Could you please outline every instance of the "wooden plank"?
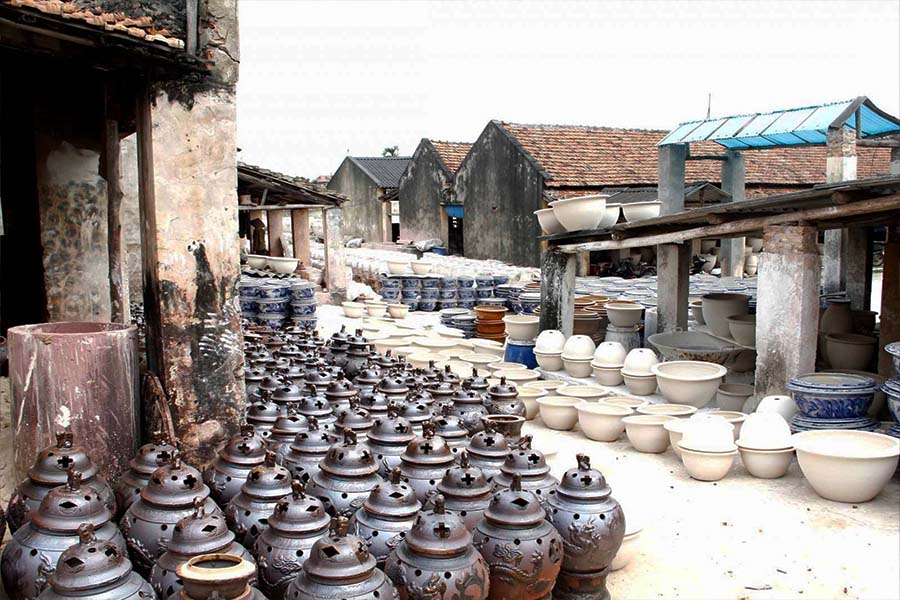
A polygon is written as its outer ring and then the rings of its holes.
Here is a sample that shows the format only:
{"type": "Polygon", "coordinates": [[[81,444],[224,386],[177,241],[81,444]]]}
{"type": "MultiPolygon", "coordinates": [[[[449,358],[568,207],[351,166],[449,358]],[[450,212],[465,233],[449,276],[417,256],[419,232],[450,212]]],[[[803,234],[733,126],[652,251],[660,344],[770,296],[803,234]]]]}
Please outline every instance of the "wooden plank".
{"type": "Polygon", "coordinates": [[[107,185],[107,234],[108,268],[110,300],[110,318],[113,323],[126,323],[130,321],[128,299],[125,292],[125,264],[121,217],[123,193],[121,189],[120,156],[120,146],[118,122],[107,118],[104,122],[103,143],[104,175],[107,185]]]}
{"type": "Polygon", "coordinates": [[[284,257],[284,247],[282,240],[284,229],[284,211],[273,211],[267,213],[268,245],[269,256],[276,257],[284,257]]]}
{"type": "Polygon", "coordinates": [[[275,205],[271,204],[266,206],[258,205],[242,205],[238,207],[238,210],[242,212],[265,211],[293,210],[306,209],[318,209],[329,208],[329,205],[313,204],[285,204],[275,205]]]}

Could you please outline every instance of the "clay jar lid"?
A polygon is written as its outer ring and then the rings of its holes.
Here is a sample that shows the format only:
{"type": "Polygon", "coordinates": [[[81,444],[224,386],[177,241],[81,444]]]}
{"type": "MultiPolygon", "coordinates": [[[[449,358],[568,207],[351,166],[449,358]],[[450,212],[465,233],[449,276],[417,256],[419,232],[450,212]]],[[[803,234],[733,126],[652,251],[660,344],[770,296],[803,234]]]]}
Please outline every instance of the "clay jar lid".
{"type": "Polygon", "coordinates": [[[380,392],[372,390],[362,390],[359,395],[360,405],[366,409],[370,414],[381,413],[386,413],[390,404],[396,401],[396,398],[391,398],[380,392]]]}
{"type": "Polygon", "coordinates": [[[363,329],[357,329],[354,334],[347,337],[346,342],[352,347],[363,348],[367,347],[369,343],[367,338],[363,334],[363,329]]]}
{"type": "Polygon", "coordinates": [[[441,407],[442,415],[433,419],[435,426],[435,433],[447,440],[457,441],[468,438],[468,431],[459,417],[451,415],[452,405],[446,404],[441,407]]]}
{"type": "Polygon", "coordinates": [[[72,432],[57,432],[55,445],[46,448],[41,451],[34,463],[28,470],[28,478],[35,483],[46,486],[57,486],[66,483],[68,479],[68,471],[73,468],[80,473],[83,480],[90,481],[98,474],[98,468],[88,456],[82,448],[74,445],[72,432]]]}
{"type": "Polygon", "coordinates": [[[376,390],[390,396],[405,395],[409,392],[409,389],[405,382],[405,379],[397,375],[392,374],[379,382],[376,390]]]}
{"type": "Polygon", "coordinates": [[[159,468],[151,475],[149,483],[141,492],[141,499],[153,505],[169,508],[183,508],[192,506],[195,498],[199,497],[204,501],[209,495],[209,488],[203,483],[200,471],[182,462],[180,458],[176,455],[169,464],[159,468]]]}
{"type": "Polygon", "coordinates": [[[400,469],[395,467],[391,472],[389,480],[376,486],[365,501],[363,505],[363,510],[372,515],[384,518],[401,520],[410,518],[416,515],[422,507],[421,503],[417,500],[414,490],[407,484],[402,482],[400,469]]]}
{"type": "Polygon", "coordinates": [[[341,411],[335,426],[340,429],[348,428],[358,434],[362,434],[367,432],[373,427],[374,422],[368,411],[351,402],[351,409],[341,411]]]}
{"type": "Polygon", "coordinates": [[[118,583],[124,583],[132,574],[132,563],[112,540],[97,541],[94,525],[85,523],[78,528],[79,542],[65,550],[60,557],[48,579],[51,587],[58,594],[69,596],[87,597],[86,592],[114,586],[118,583]]]}
{"type": "Polygon", "coordinates": [[[346,326],[342,325],[340,331],[336,332],[331,336],[330,341],[333,342],[346,342],[349,338],[351,334],[346,331],[346,326]]]}
{"type": "Polygon", "coordinates": [[[291,474],[286,468],[276,464],[275,453],[267,452],[264,464],[251,470],[245,482],[241,487],[241,492],[247,496],[257,500],[266,501],[275,501],[291,493],[291,474]]]}
{"type": "Polygon", "coordinates": [[[129,463],[130,468],[134,472],[148,477],[157,469],[164,464],[168,463],[177,450],[173,445],[169,443],[165,436],[161,434],[156,434],[153,442],[141,446],[137,454],[129,463]]]}
{"type": "Polygon", "coordinates": [[[424,388],[431,383],[431,382],[421,369],[416,369],[406,374],[405,379],[407,386],[411,389],[424,388]]]}
{"type": "Polygon", "coordinates": [[[342,375],[341,377],[331,382],[327,387],[324,393],[325,397],[331,400],[349,398],[355,396],[359,389],[348,379],[342,375]]]}
{"type": "Polygon", "coordinates": [[[235,536],[228,528],[224,517],[218,514],[207,514],[204,507],[204,502],[199,498],[195,498],[194,505],[194,513],[178,521],[174,528],[171,539],[166,546],[167,551],[186,556],[192,556],[225,550],[234,542],[235,536]]]}
{"type": "Polygon", "coordinates": [[[308,430],[308,422],[305,416],[297,414],[281,415],[273,426],[272,431],[273,436],[286,437],[288,442],[293,440],[297,433],[308,430]]]}
{"type": "Polygon", "coordinates": [[[309,394],[301,398],[296,407],[297,412],[307,418],[311,416],[319,418],[326,418],[332,415],[332,408],[327,400],[316,395],[317,390],[315,386],[311,386],[308,390],[309,394]]]}
{"type": "Polygon", "coordinates": [[[278,417],[281,410],[279,406],[273,402],[254,402],[249,408],[247,414],[247,420],[250,422],[264,424],[274,424],[278,417]]]}
{"type": "Polygon", "coordinates": [[[514,474],[518,473],[527,478],[538,477],[548,474],[550,469],[542,452],[531,448],[531,436],[523,436],[518,446],[518,450],[515,449],[508,453],[506,459],[500,468],[501,472],[510,477],[514,474]]]}
{"type": "Polygon", "coordinates": [[[497,526],[516,529],[526,527],[532,527],[542,522],[545,518],[546,514],[538,498],[533,492],[522,490],[521,475],[515,473],[512,477],[510,488],[499,492],[494,495],[484,514],[486,519],[497,526]]]}
{"type": "Polygon", "coordinates": [[[366,543],[358,537],[348,534],[349,520],[345,517],[336,517],[332,520],[329,534],[315,542],[307,559],[302,566],[307,576],[314,581],[336,584],[362,582],[369,577],[376,567],[376,559],[369,553],[366,543]]]}
{"type": "Polygon", "coordinates": [[[320,428],[318,421],[315,417],[308,417],[308,431],[297,433],[290,447],[291,449],[303,454],[326,454],[335,441],[334,437],[326,431],[320,428]]]}
{"type": "Polygon", "coordinates": [[[278,368],[277,372],[279,376],[293,381],[297,380],[302,381],[305,376],[305,370],[301,365],[295,364],[290,364],[286,366],[278,368]]]}
{"type": "Polygon", "coordinates": [[[283,380],[284,376],[279,372],[285,368],[291,366],[292,362],[289,357],[282,357],[278,356],[274,358],[274,362],[269,366],[274,372],[277,377],[283,380]]]}
{"type": "Polygon", "coordinates": [[[98,528],[112,520],[112,514],[96,491],[82,482],[81,473],[73,469],[69,469],[66,484],[54,488],[43,498],[38,509],[31,517],[31,524],[36,528],[62,534],[75,534],[81,524],[86,523],[98,528]]]}
{"type": "Polygon", "coordinates": [[[268,520],[268,526],[283,536],[297,538],[319,535],[328,527],[330,520],[320,500],[316,497],[305,494],[305,485],[296,479],[292,484],[291,496],[280,499],[275,506],[272,514],[268,520]]]}
{"type": "Polygon", "coordinates": [[[379,416],[374,420],[372,429],[368,433],[368,440],[377,444],[392,445],[406,445],[417,437],[416,436],[408,420],[399,416],[396,411],[396,405],[389,409],[387,416],[379,416]]]}
{"type": "Polygon", "coordinates": [[[427,405],[420,403],[414,404],[405,404],[401,415],[413,426],[420,424],[422,424],[431,419],[432,415],[432,411],[427,405]]]}
{"type": "Polygon", "coordinates": [[[473,376],[466,379],[462,382],[463,387],[467,387],[473,390],[480,391],[486,391],[489,387],[489,383],[486,378],[478,376],[473,376]]]}
{"type": "Polygon", "coordinates": [[[261,464],[265,458],[265,443],[261,437],[255,433],[255,427],[249,423],[241,426],[240,432],[230,438],[218,455],[221,460],[233,464],[247,467],[261,464]]]}
{"type": "Polygon", "coordinates": [[[504,458],[510,453],[510,448],[504,435],[486,426],[484,430],[473,435],[469,445],[468,450],[471,454],[481,457],[495,459],[504,458]]]}
{"type": "Polygon", "coordinates": [[[477,404],[479,405],[483,403],[483,398],[480,392],[469,387],[469,382],[463,382],[462,387],[451,396],[451,400],[456,404],[477,404]]]}
{"type": "Polygon", "coordinates": [[[448,497],[471,499],[478,499],[491,493],[491,487],[480,468],[470,465],[467,452],[463,450],[460,454],[458,466],[450,467],[445,473],[442,479],[436,486],[438,491],[448,497]]]}
{"type": "Polygon", "coordinates": [[[391,351],[389,350],[383,355],[374,357],[370,362],[382,370],[394,368],[399,365],[399,361],[391,355],[391,351]]]}
{"type": "Polygon", "coordinates": [[[432,394],[421,386],[422,385],[417,384],[407,397],[407,402],[412,403],[420,403],[431,406],[434,402],[434,398],[432,394]]]}
{"type": "Polygon", "coordinates": [[[500,382],[488,388],[488,394],[495,400],[512,399],[517,398],[518,394],[516,386],[510,383],[508,383],[505,377],[501,377],[500,382]]]}
{"type": "Polygon", "coordinates": [[[366,367],[359,371],[359,372],[353,382],[358,386],[375,386],[383,377],[382,370],[377,366],[371,363],[369,363],[366,367]]]}
{"type": "Polygon", "coordinates": [[[295,358],[301,355],[306,353],[306,351],[300,347],[296,342],[291,342],[284,345],[278,349],[278,355],[284,357],[295,358]]]}
{"type": "Polygon", "coordinates": [[[334,380],[334,378],[331,373],[322,368],[311,371],[307,371],[304,380],[308,386],[313,386],[324,389],[334,380]]]}
{"type": "Polygon", "coordinates": [[[433,423],[427,421],[423,427],[423,436],[415,439],[408,444],[406,449],[401,456],[401,460],[416,465],[434,466],[439,465],[448,465],[454,463],[454,456],[451,449],[443,438],[434,434],[435,429],[433,423]]]}
{"type": "Polygon", "coordinates": [[[248,367],[244,369],[244,375],[245,381],[252,382],[261,382],[267,375],[267,370],[263,368],[259,367],[248,367]]]}
{"type": "Polygon", "coordinates": [[[449,383],[454,386],[460,385],[461,381],[461,377],[452,371],[450,365],[444,365],[443,371],[439,371],[439,379],[445,382],[449,383]]]}
{"type": "Polygon", "coordinates": [[[557,487],[557,495],[566,497],[578,502],[602,502],[608,499],[612,493],[601,471],[591,468],[589,456],[582,454],[577,454],[578,466],[567,471],[557,487]]]}
{"type": "Polygon", "coordinates": [[[457,386],[455,383],[442,379],[440,379],[428,385],[427,389],[434,399],[452,396],[457,392],[457,386]]]}
{"type": "Polygon", "coordinates": [[[472,539],[461,518],[457,515],[446,512],[444,496],[438,493],[432,500],[433,510],[420,512],[416,522],[406,536],[404,542],[413,553],[423,555],[427,557],[442,557],[458,555],[466,552],[472,543],[472,539]]]}
{"type": "Polygon", "coordinates": [[[370,476],[378,472],[379,467],[372,452],[365,445],[357,443],[357,435],[352,431],[345,428],[343,441],[334,444],[320,463],[320,471],[336,476],[347,478],[361,478],[370,476]]]}
{"type": "Polygon", "coordinates": [[[271,394],[280,387],[286,384],[285,380],[281,377],[273,374],[266,377],[259,383],[258,388],[267,391],[271,394]]]}
{"type": "Polygon", "coordinates": [[[298,402],[303,396],[303,392],[298,385],[292,383],[286,384],[284,383],[270,393],[270,400],[279,404],[288,404],[298,402]]]}

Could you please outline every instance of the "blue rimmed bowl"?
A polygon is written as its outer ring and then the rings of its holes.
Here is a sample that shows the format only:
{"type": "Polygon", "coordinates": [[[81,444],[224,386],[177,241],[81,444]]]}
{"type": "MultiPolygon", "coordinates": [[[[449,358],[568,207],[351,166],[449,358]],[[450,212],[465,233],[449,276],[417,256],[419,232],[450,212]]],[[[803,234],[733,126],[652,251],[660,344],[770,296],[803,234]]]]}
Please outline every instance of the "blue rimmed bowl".
{"type": "Polygon", "coordinates": [[[830,419],[844,419],[865,417],[874,397],[877,386],[876,380],[859,375],[835,373],[809,373],[792,378],[786,385],[802,415],[809,418],[830,419]]]}
{"type": "Polygon", "coordinates": [[[382,287],[386,289],[399,289],[403,280],[402,278],[394,276],[388,276],[382,275],[381,278],[382,287]]]}
{"type": "Polygon", "coordinates": [[[415,288],[417,289],[421,287],[422,281],[419,277],[409,276],[404,276],[402,280],[402,288],[415,288]]]}
{"type": "Polygon", "coordinates": [[[494,287],[495,286],[507,284],[509,280],[509,276],[505,275],[493,275],[492,279],[494,287]]]}
{"type": "Polygon", "coordinates": [[[900,341],[896,341],[888,344],[883,348],[887,353],[891,355],[893,364],[895,371],[896,375],[900,376],[900,341]]]}
{"type": "Polygon", "coordinates": [[[440,279],[440,287],[448,289],[456,289],[458,286],[458,281],[457,277],[453,276],[442,276],[440,279]]]}
{"type": "Polygon", "coordinates": [[[421,280],[421,287],[424,289],[434,289],[438,288],[439,280],[437,277],[429,276],[423,276],[421,280]]]}
{"type": "Polygon", "coordinates": [[[257,310],[260,315],[265,314],[279,314],[283,315],[287,313],[290,302],[286,299],[261,299],[257,301],[257,310]]]}
{"type": "Polygon", "coordinates": [[[437,305],[437,299],[424,299],[424,298],[419,301],[418,309],[421,311],[425,311],[429,312],[434,311],[437,305]]]}
{"type": "Polygon", "coordinates": [[[419,297],[420,291],[418,288],[401,288],[401,297],[404,299],[415,299],[419,297]]]}
{"type": "Polygon", "coordinates": [[[493,296],[494,287],[478,287],[475,291],[477,298],[487,298],[493,296]]]}
{"type": "Polygon", "coordinates": [[[317,303],[304,303],[292,302],[291,305],[292,314],[296,316],[303,316],[315,314],[317,309],[317,303]]]}
{"type": "Polygon", "coordinates": [[[460,288],[473,288],[475,284],[475,279],[470,276],[460,276],[456,279],[458,280],[458,284],[460,288]]]}

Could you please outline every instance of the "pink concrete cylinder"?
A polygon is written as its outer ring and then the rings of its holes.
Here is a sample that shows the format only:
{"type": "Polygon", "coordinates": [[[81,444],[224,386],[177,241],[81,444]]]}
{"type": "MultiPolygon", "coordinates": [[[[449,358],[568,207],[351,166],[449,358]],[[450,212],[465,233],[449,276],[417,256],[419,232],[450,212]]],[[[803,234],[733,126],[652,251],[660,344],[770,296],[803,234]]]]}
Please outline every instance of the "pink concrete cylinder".
{"type": "Polygon", "coordinates": [[[15,464],[17,480],[23,479],[39,451],[54,442],[54,433],[70,426],[75,438],[75,444],[84,448],[106,477],[116,477],[128,467],[128,462],[135,454],[139,441],[137,332],[135,326],[98,322],[53,322],[9,328],[8,335],[13,430],[15,435],[15,464]]]}

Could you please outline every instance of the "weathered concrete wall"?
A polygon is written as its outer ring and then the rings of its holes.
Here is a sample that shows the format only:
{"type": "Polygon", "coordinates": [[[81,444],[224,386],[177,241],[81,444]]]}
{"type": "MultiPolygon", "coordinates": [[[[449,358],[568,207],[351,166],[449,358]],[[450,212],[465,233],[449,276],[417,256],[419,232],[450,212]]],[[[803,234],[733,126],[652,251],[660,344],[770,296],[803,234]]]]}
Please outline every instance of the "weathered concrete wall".
{"type": "Polygon", "coordinates": [[[126,262],[126,269],[129,297],[132,302],[142,302],[143,287],[142,276],[142,263],[140,230],[141,226],[139,205],[137,146],[137,136],[133,134],[120,141],[120,167],[122,198],[122,223],[123,239],[126,262]]]}
{"type": "Polygon", "coordinates": [[[48,316],[51,321],[73,320],[108,321],[110,317],[107,240],[107,188],[105,180],[98,175],[99,154],[95,151],[78,148],[68,142],[56,140],[41,135],[36,142],[38,191],[43,259],[48,316]]]}
{"type": "Polygon", "coordinates": [[[423,140],[416,150],[399,185],[400,221],[400,237],[404,239],[422,240],[441,237],[441,203],[444,198],[444,189],[452,184],[449,177],[432,145],[423,140]]]}
{"type": "Polygon", "coordinates": [[[541,233],[534,211],[542,207],[543,176],[535,167],[497,126],[490,123],[473,146],[456,175],[456,188],[457,200],[464,204],[464,255],[476,259],[499,259],[516,265],[536,267],[540,265],[541,247],[537,238],[541,233]]]}
{"type": "Polygon", "coordinates": [[[366,241],[379,243],[383,241],[383,223],[384,209],[379,198],[380,190],[372,180],[349,159],[345,159],[332,178],[327,187],[332,190],[342,193],[351,200],[344,204],[344,222],[343,235],[344,239],[360,237],[366,241]]]}

